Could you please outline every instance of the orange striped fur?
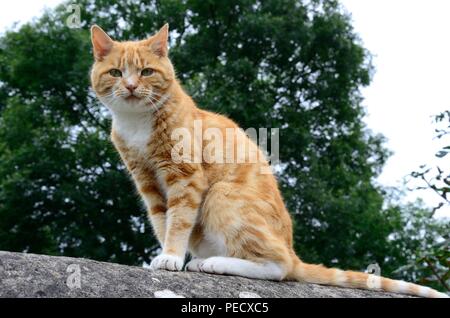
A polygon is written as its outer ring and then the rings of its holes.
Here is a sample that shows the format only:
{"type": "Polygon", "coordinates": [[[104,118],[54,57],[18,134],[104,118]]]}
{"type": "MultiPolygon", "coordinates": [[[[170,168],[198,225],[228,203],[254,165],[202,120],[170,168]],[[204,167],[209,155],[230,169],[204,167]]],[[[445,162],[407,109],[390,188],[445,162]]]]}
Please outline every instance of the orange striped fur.
{"type": "Polygon", "coordinates": [[[182,270],[187,252],[193,256],[192,261],[185,265],[186,270],[244,276],[252,278],[279,280],[295,280],[313,283],[365,289],[374,289],[430,297],[442,297],[446,295],[425,287],[361,273],[326,268],[320,265],[305,264],[296,255],[293,249],[292,221],[283,201],[275,177],[270,173],[262,173],[270,168],[261,151],[238,127],[233,121],[223,116],[199,109],[191,98],[182,88],[176,78],[174,69],[167,54],[168,25],[146,40],[134,42],[115,42],[97,26],[92,27],[91,32],[95,61],[91,74],[92,86],[98,97],[111,111],[113,120],[111,138],[123,161],[126,165],[146,206],[155,234],[162,246],[162,253],[152,261],[151,269],[182,270]],[[180,140],[174,140],[173,134],[179,127],[195,136],[189,143],[192,147],[193,153],[201,158],[201,162],[193,161],[174,162],[173,152],[180,140]],[[194,122],[201,121],[201,131],[206,133],[208,128],[215,128],[221,134],[223,148],[203,152],[194,144],[201,143],[203,149],[209,149],[214,138],[196,140],[194,122]],[[246,147],[243,159],[249,159],[251,153],[256,153],[259,160],[255,162],[237,162],[238,157],[236,145],[238,140],[244,140],[246,147]],[[232,154],[232,162],[211,162],[211,158],[223,158],[229,149],[232,154]],[[227,142],[227,128],[236,129],[231,136],[233,143],[227,142]]]}

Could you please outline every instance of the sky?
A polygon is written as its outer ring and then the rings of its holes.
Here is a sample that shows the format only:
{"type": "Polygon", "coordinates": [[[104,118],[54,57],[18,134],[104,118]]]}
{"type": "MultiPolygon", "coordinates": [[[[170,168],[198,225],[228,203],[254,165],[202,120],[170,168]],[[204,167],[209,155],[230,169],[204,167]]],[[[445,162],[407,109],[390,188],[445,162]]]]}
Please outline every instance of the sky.
{"type": "MultiPolygon", "coordinates": [[[[450,6],[450,0],[340,0],[345,8],[351,13],[354,29],[359,35],[364,45],[374,56],[373,63],[376,70],[371,86],[363,89],[364,103],[368,114],[364,120],[373,132],[383,134],[387,139],[386,147],[394,152],[376,181],[385,186],[401,187],[406,176],[423,164],[428,163],[443,165],[441,159],[438,163],[434,155],[442,144],[435,136],[432,116],[450,108],[450,89],[449,85],[450,67],[450,43],[449,39],[450,21],[448,17],[450,6]]],[[[53,8],[62,0],[15,0],[1,3],[0,8],[0,33],[15,22],[25,22],[41,14],[44,7],[53,8]]],[[[408,194],[405,200],[413,201],[417,198],[422,198],[428,206],[435,206],[439,201],[437,195],[428,191],[415,191],[408,194]]],[[[450,216],[450,207],[438,211],[438,216],[450,216]]],[[[450,160],[447,161],[447,171],[450,171],[450,160]]]]}
{"type": "MultiPolygon", "coordinates": [[[[432,123],[432,116],[446,110],[450,110],[450,43],[449,39],[450,21],[448,17],[450,10],[450,0],[341,0],[341,2],[352,15],[353,25],[366,47],[374,56],[373,64],[376,70],[372,83],[363,90],[364,101],[368,114],[365,120],[369,128],[388,137],[387,147],[395,153],[388,161],[378,181],[383,185],[398,186],[403,178],[423,164],[430,163],[444,165],[441,160],[437,161],[434,155],[443,144],[435,138],[435,127],[432,123]]],[[[407,196],[410,201],[420,196],[428,205],[436,206],[440,199],[432,192],[416,191],[407,196]]],[[[439,211],[439,216],[450,216],[450,207],[439,211]]],[[[450,170],[449,161],[446,172],[450,170]]]]}
{"type": "Polygon", "coordinates": [[[21,0],[5,1],[5,0],[0,2],[0,33],[2,33],[6,28],[11,26],[15,22],[26,22],[30,20],[34,17],[39,17],[45,7],[52,8],[61,3],[61,0],[21,0]]]}

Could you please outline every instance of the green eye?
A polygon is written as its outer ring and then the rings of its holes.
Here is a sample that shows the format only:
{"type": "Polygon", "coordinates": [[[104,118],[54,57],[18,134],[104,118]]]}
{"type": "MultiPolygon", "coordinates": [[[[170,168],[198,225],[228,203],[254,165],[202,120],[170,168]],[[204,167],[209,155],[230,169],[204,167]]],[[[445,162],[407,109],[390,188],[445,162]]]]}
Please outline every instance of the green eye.
{"type": "Polygon", "coordinates": [[[120,70],[116,69],[111,69],[109,72],[110,75],[114,77],[120,77],[122,76],[122,72],[120,70]]]}
{"type": "Polygon", "coordinates": [[[154,72],[153,69],[149,68],[146,68],[141,71],[141,76],[151,76],[153,73],[154,72]]]}

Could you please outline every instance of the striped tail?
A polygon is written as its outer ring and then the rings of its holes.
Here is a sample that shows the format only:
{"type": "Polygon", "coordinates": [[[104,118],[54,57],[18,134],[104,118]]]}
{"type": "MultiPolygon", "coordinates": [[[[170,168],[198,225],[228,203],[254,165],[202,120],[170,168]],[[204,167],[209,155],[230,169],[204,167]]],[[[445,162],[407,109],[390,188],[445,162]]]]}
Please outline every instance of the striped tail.
{"type": "Polygon", "coordinates": [[[345,271],[333,268],[327,268],[321,265],[316,265],[303,263],[300,259],[297,259],[293,273],[288,277],[292,279],[303,282],[342,287],[375,290],[432,298],[449,298],[447,294],[439,292],[433,289],[415,284],[398,280],[394,280],[370,274],[351,271],[345,271]]]}

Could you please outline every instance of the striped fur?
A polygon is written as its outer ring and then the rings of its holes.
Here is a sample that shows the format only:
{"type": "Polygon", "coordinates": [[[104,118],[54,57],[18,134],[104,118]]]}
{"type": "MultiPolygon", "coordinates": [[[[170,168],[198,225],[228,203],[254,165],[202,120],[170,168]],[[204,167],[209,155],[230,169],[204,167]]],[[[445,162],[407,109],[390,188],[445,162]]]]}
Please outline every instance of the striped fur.
{"type": "Polygon", "coordinates": [[[97,26],[92,27],[92,38],[95,60],[91,75],[92,86],[100,100],[111,110],[113,119],[111,138],[123,161],[126,165],[146,206],[155,234],[162,246],[162,252],[150,265],[154,269],[179,270],[183,268],[186,252],[195,258],[185,266],[187,270],[244,276],[253,278],[279,280],[293,280],[354,288],[375,289],[427,297],[442,297],[447,296],[431,289],[412,284],[355,272],[326,268],[320,265],[304,264],[296,255],[293,248],[292,222],[283,202],[275,177],[271,174],[262,174],[270,168],[261,151],[238,127],[233,121],[223,116],[199,109],[177,81],[173,67],[167,55],[168,28],[166,24],[158,33],[146,40],[135,42],[114,42],[97,26]],[[199,143],[207,150],[215,138],[192,139],[193,155],[202,158],[201,162],[174,162],[172,151],[178,146],[172,135],[177,129],[182,128],[194,135],[195,122],[201,122],[201,130],[204,134],[210,127],[216,129],[223,137],[227,136],[227,129],[235,129],[230,136],[233,141],[244,140],[246,147],[243,159],[249,159],[255,153],[260,160],[255,163],[237,162],[238,155],[234,144],[221,139],[223,147],[212,152],[203,152],[195,145],[199,143]],[[232,153],[231,162],[211,162],[211,158],[223,158],[226,153],[232,153]],[[122,71],[122,77],[114,77],[109,72],[112,68],[122,71]],[[141,70],[150,67],[153,71],[152,76],[143,76],[141,70]],[[127,84],[135,87],[134,91],[128,91],[127,84]]]}

